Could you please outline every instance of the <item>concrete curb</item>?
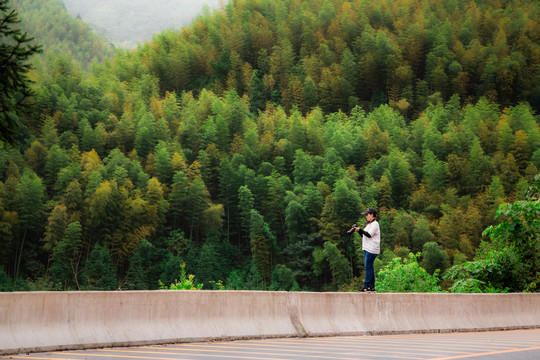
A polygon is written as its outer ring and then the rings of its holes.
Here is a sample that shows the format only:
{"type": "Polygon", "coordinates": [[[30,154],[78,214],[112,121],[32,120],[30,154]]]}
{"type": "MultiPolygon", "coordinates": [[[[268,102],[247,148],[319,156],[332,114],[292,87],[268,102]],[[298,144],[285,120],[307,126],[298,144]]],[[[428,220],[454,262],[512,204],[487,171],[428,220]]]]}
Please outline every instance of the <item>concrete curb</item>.
{"type": "Polygon", "coordinates": [[[263,338],[350,335],[387,334],[428,332],[476,331],[540,328],[540,294],[442,294],[338,293],[270,292],[258,291],[160,291],[72,292],[34,292],[0,293],[0,354],[9,354],[76,349],[206,341],[263,338]]]}

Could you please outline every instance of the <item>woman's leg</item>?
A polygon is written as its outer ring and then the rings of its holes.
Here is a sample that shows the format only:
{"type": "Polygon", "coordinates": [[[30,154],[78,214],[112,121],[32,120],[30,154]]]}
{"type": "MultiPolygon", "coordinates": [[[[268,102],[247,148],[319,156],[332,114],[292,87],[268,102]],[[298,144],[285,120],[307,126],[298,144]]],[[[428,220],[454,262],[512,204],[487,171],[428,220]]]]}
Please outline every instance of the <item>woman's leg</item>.
{"type": "Polygon", "coordinates": [[[374,266],[373,268],[375,257],[376,259],[377,254],[372,254],[364,250],[365,275],[364,288],[373,289],[375,288],[375,281],[374,266]]]}

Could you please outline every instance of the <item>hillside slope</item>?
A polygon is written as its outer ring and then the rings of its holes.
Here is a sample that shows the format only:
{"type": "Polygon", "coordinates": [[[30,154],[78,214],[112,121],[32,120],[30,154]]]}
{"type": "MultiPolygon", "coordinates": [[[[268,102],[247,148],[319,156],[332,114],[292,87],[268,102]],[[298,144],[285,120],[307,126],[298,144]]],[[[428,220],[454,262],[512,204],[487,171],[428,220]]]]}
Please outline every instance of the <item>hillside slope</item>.
{"type": "MultiPolygon", "coordinates": [[[[414,263],[413,284],[438,284],[424,291],[451,288],[455,280],[438,278],[439,271],[457,275],[475,291],[535,291],[538,270],[537,221],[507,226],[526,235],[493,241],[482,235],[485,228],[500,221],[494,217],[500,204],[524,199],[540,167],[540,120],[537,113],[539,2],[429,1],[241,0],[229,2],[222,10],[205,13],[183,30],[167,30],[133,51],[117,50],[114,56],[85,70],[76,54],[49,51],[42,66],[31,72],[36,104],[24,118],[18,148],[0,148],[0,289],[155,289],[191,273],[208,288],[295,290],[353,290],[361,287],[363,264],[361,238],[345,234],[353,223],[364,223],[361,211],[371,206],[378,209],[383,243],[374,268],[399,267],[398,256],[414,263]],[[446,269],[462,263],[468,264],[464,271],[446,269]]],[[[516,221],[538,214],[538,204],[530,201],[516,221]]],[[[43,29],[62,29],[61,22],[43,24],[43,29]]],[[[70,47],[77,48],[77,36],[67,38],[70,47]]],[[[397,272],[396,279],[412,272],[397,272]]]]}
{"type": "Polygon", "coordinates": [[[152,36],[166,29],[171,28],[177,29],[189,25],[198,14],[203,11],[204,5],[211,9],[218,7],[219,0],[118,0],[114,1],[104,0],[87,1],[83,0],[63,0],[69,12],[74,16],[78,16],[95,29],[109,38],[116,46],[124,48],[134,48],[140,43],[151,40],[152,36]]]}

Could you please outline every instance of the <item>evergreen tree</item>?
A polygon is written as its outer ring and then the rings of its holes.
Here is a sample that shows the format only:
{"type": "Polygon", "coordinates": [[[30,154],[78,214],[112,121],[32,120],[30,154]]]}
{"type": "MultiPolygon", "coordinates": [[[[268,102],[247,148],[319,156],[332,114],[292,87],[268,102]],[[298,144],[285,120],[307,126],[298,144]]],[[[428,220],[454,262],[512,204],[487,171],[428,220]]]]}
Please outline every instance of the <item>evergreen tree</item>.
{"type": "Polygon", "coordinates": [[[116,290],[118,286],[118,282],[116,272],[116,270],[113,265],[112,259],[106,247],[98,244],[97,243],[91,252],[81,275],[80,287],[90,290],[116,290]]]}
{"type": "Polygon", "coordinates": [[[293,162],[294,168],[293,172],[294,178],[294,183],[304,185],[311,181],[315,179],[314,172],[313,163],[309,155],[305,154],[301,149],[297,149],[295,154],[295,158],[293,162]]]}
{"type": "Polygon", "coordinates": [[[171,156],[166,147],[165,143],[160,141],[156,147],[155,153],[156,155],[156,161],[155,165],[156,171],[156,175],[158,179],[161,183],[170,184],[172,177],[172,172],[173,172],[171,156]]]}
{"type": "Polygon", "coordinates": [[[48,218],[48,223],[46,227],[45,235],[43,241],[45,242],[44,246],[45,250],[52,250],[60,241],[63,237],[67,227],[68,223],[68,215],[67,210],[65,205],[61,204],[55,206],[48,218]]]}
{"type": "Polygon", "coordinates": [[[62,282],[64,288],[70,288],[73,284],[76,285],[77,289],[80,289],[79,280],[78,276],[80,271],[79,267],[81,255],[82,235],[82,229],[81,224],[77,221],[68,224],[65,231],[65,235],[62,239],[54,248],[52,256],[53,265],[52,266],[53,277],[62,282]]]}
{"type": "Polygon", "coordinates": [[[251,211],[253,210],[254,202],[253,196],[250,190],[247,186],[240,186],[238,190],[238,204],[239,212],[241,220],[242,227],[245,233],[245,234],[249,234],[251,226],[251,215],[252,217],[251,211]]]}
{"type": "Polygon", "coordinates": [[[248,87],[250,95],[250,109],[252,113],[257,113],[258,110],[263,110],[265,106],[265,96],[263,87],[263,83],[259,76],[259,70],[255,69],[252,74],[250,82],[248,87]]]}
{"type": "Polygon", "coordinates": [[[339,220],[338,224],[342,229],[356,222],[361,211],[360,197],[357,191],[349,186],[345,180],[340,180],[336,182],[334,192],[332,193],[335,204],[339,204],[336,208],[336,215],[339,220]]]}
{"type": "Polygon", "coordinates": [[[293,271],[286,266],[282,264],[278,264],[274,269],[272,273],[270,290],[275,291],[295,291],[299,290],[299,286],[295,279],[293,271]]]}
{"type": "Polygon", "coordinates": [[[421,217],[416,220],[413,231],[411,235],[412,245],[411,252],[416,253],[421,252],[425,244],[433,240],[434,236],[429,227],[429,222],[423,217],[421,217]]]}
{"type": "Polygon", "coordinates": [[[253,263],[257,268],[259,273],[262,277],[265,284],[268,282],[272,265],[271,253],[272,243],[274,239],[267,224],[265,223],[263,218],[257,211],[252,209],[250,212],[251,215],[250,220],[250,234],[251,250],[253,259],[253,263]]]}
{"type": "MultiPolygon", "coordinates": [[[[21,265],[23,258],[23,254],[30,254],[35,251],[38,244],[35,240],[41,237],[43,229],[45,198],[45,188],[40,178],[31,169],[25,169],[21,177],[19,185],[17,186],[15,199],[17,212],[19,217],[20,234],[16,244],[14,263],[14,277],[18,278],[21,273],[21,265]]],[[[25,262],[29,261],[30,257],[25,257],[25,262]]]]}
{"type": "Polygon", "coordinates": [[[429,192],[441,191],[446,188],[446,183],[447,183],[449,174],[448,173],[447,164],[439,160],[437,160],[435,156],[430,150],[426,150],[424,156],[424,165],[423,170],[424,176],[424,180],[426,187],[429,192]]]}
{"type": "Polygon", "coordinates": [[[333,284],[338,287],[348,281],[351,277],[352,272],[350,263],[344,255],[340,253],[337,247],[333,244],[329,242],[325,242],[324,245],[324,250],[323,250],[326,261],[328,261],[333,280],[333,284]]]}
{"type": "Polygon", "coordinates": [[[433,274],[437,268],[442,272],[448,267],[449,263],[448,254],[435,242],[431,241],[424,244],[422,251],[422,260],[421,265],[429,274],[433,274]]]}
{"type": "Polygon", "coordinates": [[[29,37],[27,32],[23,32],[17,26],[20,21],[16,11],[8,7],[8,1],[2,1],[0,4],[0,36],[2,39],[0,46],[0,71],[3,75],[0,81],[0,140],[9,143],[13,143],[20,128],[22,127],[18,116],[27,104],[25,101],[31,94],[31,90],[26,74],[32,67],[27,61],[35,54],[41,52],[41,47],[30,43],[35,39],[29,37]]]}
{"type": "Polygon", "coordinates": [[[299,201],[292,199],[288,204],[285,210],[285,222],[287,231],[288,241],[291,243],[297,243],[299,235],[306,233],[308,228],[308,216],[305,209],[303,205],[298,202],[299,201]]]}
{"type": "Polygon", "coordinates": [[[470,180],[473,185],[473,190],[478,191],[482,186],[487,184],[491,181],[491,177],[493,174],[493,169],[488,157],[485,154],[478,139],[475,139],[472,144],[470,150],[470,164],[472,171],[472,176],[470,180]]]}

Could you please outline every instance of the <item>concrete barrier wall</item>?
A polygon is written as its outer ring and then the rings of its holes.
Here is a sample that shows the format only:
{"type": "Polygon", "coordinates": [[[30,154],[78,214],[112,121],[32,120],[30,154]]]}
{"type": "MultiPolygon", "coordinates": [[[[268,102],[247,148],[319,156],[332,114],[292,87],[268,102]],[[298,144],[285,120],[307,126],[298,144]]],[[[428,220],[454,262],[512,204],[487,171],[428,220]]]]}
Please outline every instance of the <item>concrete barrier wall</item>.
{"type": "Polygon", "coordinates": [[[0,293],[0,354],[149,344],[256,338],[378,334],[421,332],[494,330],[528,328],[540,328],[540,294],[444,294],[320,293],[243,291],[119,291],[115,292],[44,292],[0,293]]]}
{"type": "Polygon", "coordinates": [[[350,335],[365,334],[385,334],[415,332],[479,331],[492,330],[501,330],[540,327],[540,294],[424,294],[416,293],[404,294],[392,293],[370,294],[340,293],[290,293],[299,298],[299,320],[308,336],[350,335]]]}

